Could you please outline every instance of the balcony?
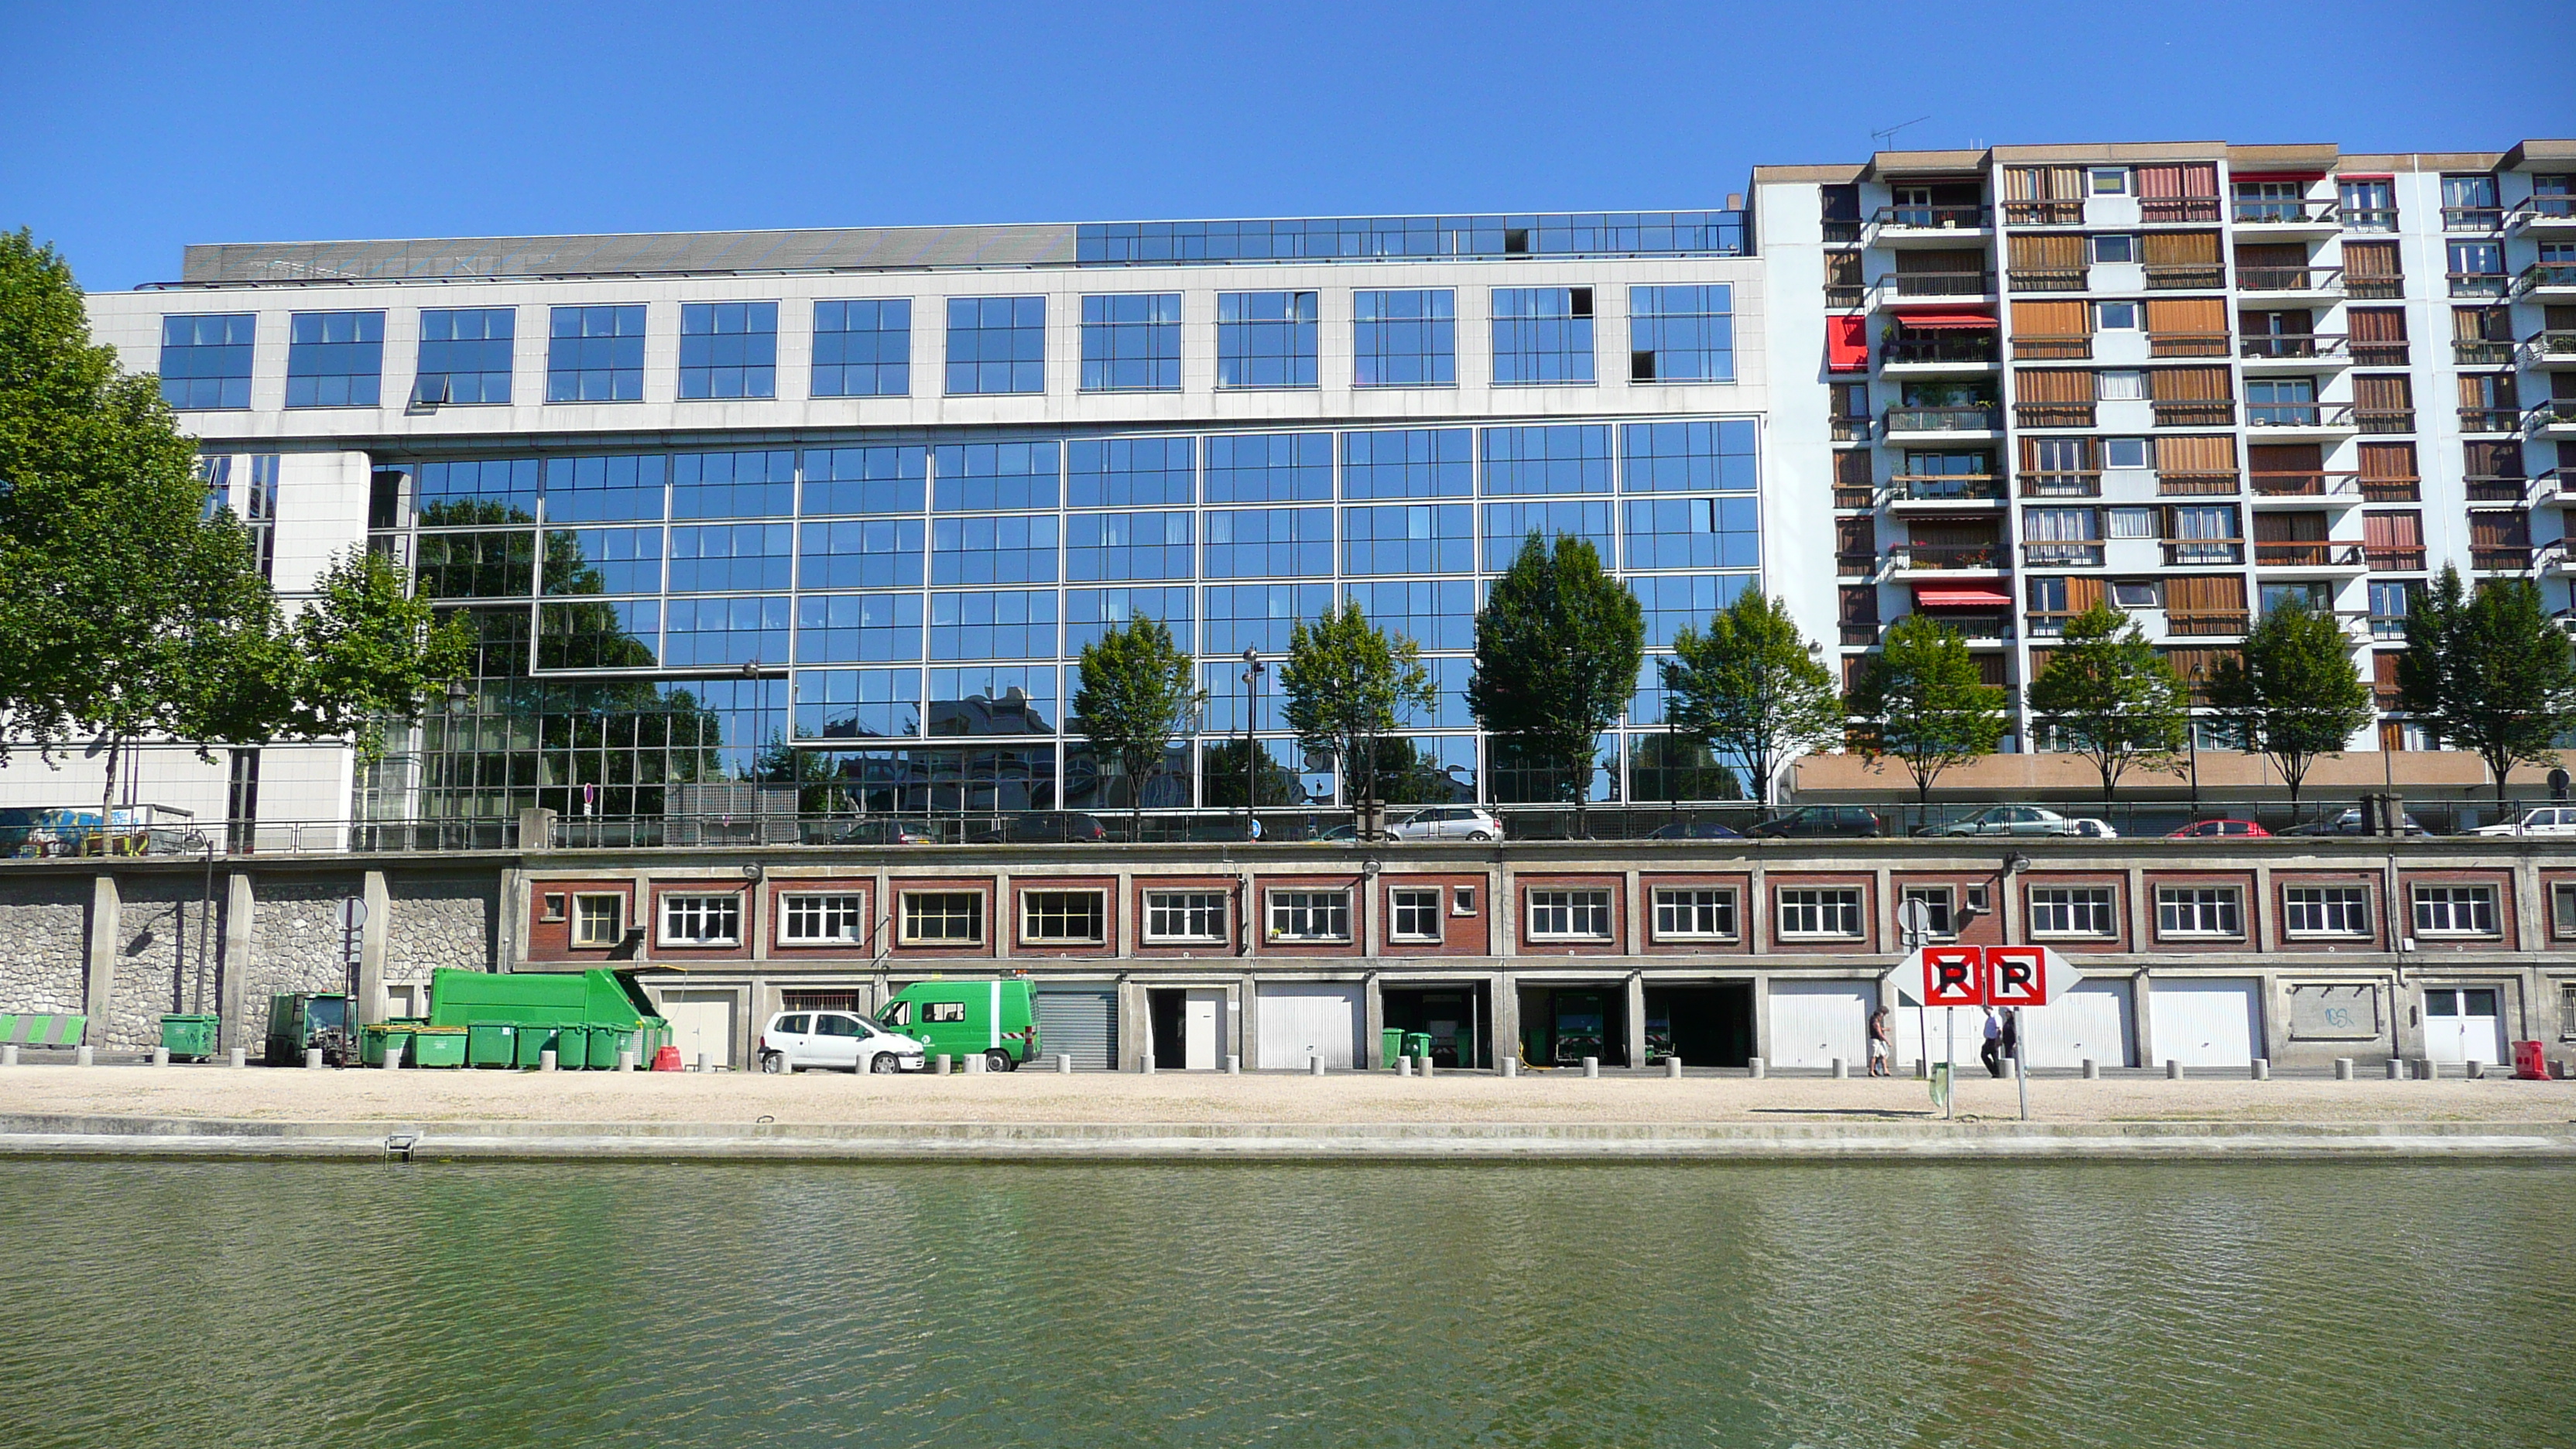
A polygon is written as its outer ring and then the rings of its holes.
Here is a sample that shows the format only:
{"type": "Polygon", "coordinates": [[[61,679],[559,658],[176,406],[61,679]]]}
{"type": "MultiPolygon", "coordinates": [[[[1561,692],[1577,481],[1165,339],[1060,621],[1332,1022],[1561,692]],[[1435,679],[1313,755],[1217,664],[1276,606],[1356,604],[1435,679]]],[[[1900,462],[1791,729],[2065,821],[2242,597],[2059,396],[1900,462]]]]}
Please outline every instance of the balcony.
{"type": "Polygon", "coordinates": [[[2140,218],[2146,224],[2213,223],[2221,220],[2221,198],[2214,196],[2139,198],[2140,218]]]}
{"type": "Polygon", "coordinates": [[[2364,501],[2357,472],[2336,470],[2309,471],[2257,471],[2250,475],[2255,505],[2258,509],[2268,503],[2284,503],[2326,501],[2352,506],[2364,501]]]}
{"type": "Polygon", "coordinates": [[[2444,232],[2494,232],[2501,228],[2504,215],[2502,207],[2466,207],[2444,206],[2442,210],[2444,232]]]}
{"type": "Polygon", "coordinates": [[[2002,480],[1990,474],[1955,474],[1921,475],[1897,474],[1890,479],[1889,503],[1892,508],[1902,509],[1907,505],[1943,505],[2000,503],[2004,496],[2002,480]]]}
{"type": "Polygon", "coordinates": [[[2101,476],[2099,470],[2051,470],[2047,471],[2024,471],[2019,476],[2019,496],[2026,498],[2086,498],[2099,497],[2101,493],[2101,476]]]}
{"type": "Polygon", "coordinates": [[[2516,296],[2529,296],[2554,299],[2576,298],[2576,262],[2537,262],[2523,270],[2517,279],[2514,290],[2516,296]]]}
{"type": "Polygon", "coordinates": [[[2222,266],[2214,260],[2209,262],[2147,263],[2142,265],[2146,286],[2151,290],[2223,290],[2225,285],[2225,274],[2222,266]]]}
{"type": "Polygon", "coordinates": [[[2166,331],[2149,333],[2150,356],[2156,358],[2226,357],[2229,351],[2228,336],[2225,332],[2191,333],[2166,331]]]}
{"type": "Polygon", "coordinates": [[[2356,407],[2351,410],[2353,422],[2358,432],[2364,435],[2410,434],[2416,431],[2414,410],[2410,408],[2374,408],[2356,407]]]}
{"type": "Polygon", "coordinates": [[[2526,495],[2534,506],[2568,506],[2576,503],[2576,464],[2566,464],[2545,471],[2531,478],[2526,495]]]}
{"type": "Polygon", "coordinates": [[[2348,232],[2373,233],[2392,233],[2398,230],[2399,214],[2396,208],[2343,208],[2340,213],[2343,229],[2348,232]]]}
{"type": "Polygon", "coordinates": [[[2380,475],[2360,477],[2356,482],[2363,501],[2367,503],[2395,503],[2420,501],[2420,478],[2413,475],[2380,475]]]}
{"type": "Polygon", "coordinates": [[[1992,209],[1982,205],[1893,205],[1878,209],[1871,221],[1869,234],[1864,240],[1869,244],[1901,245],[1918,237],[1935,242],[1954,241],[1963,233],[1973,234],[1992,230],[1992,209]]]}
{"type": "Polygon", "coordinates": [[[2244,539],[2168,539],[2161,541],[2162,560],[2165,567],[2195,567],[2217,565],[2241,565],[2244,561],[2244,539]]]}
{"type": "Polygon", "coordinates": [[[1952,434],[1991,433],[2000,429],[2000,409],[1992,405],[1928,407],[1892,407],[1885,413],[1885,430],[1891,436],[1908,433],[1952,434]]]}
{"type": "Polygon", "coordinates": [[[1989,368],[2000,365],[1996,337],[1990,332],[1948,336],[1888,338],[1881,343],[1880,360],[1882,368],[1989,368]]]}
{"type": "Polygon", "coordinates": [[[2069,568],[2099,569],[2104,563],[2104,545],[2097,541],[2033,541],[2022,544],[2024,567],[2046,569],[2069,568]]]}
{"type": "Polygon", "coordinates": [[[2576,234],[2576,195],[2534,195],[2517,204],[2507,215],[2505,222],[2507,230],[2518,234],[2526,231],[2549,235],[2576,234]]]}
{"type": "Polygon", "coordinates": [[[2349,432],[2356,430],[2353,406],[2345,404],[2304,402],[2265,402],[2248,404],[2246,411],[2248,428],[2272,430],[2292,429],[2349,432]]]}
{"type": "Polygon", "coordinates": [[[1863,485],[1836,484],[1832,490],[1833,506],[1838,510],[1847,511],[1872,509],[1877,505],[1878,491],[1874,487],[1863,485]]]}
{"type": "Polygon", "coordinates": [[[2450,296],[2454,298],[2503,298],[2508,294],[2512,279],[2502,272],[2448,272],[2446,276],[2450,296]]]}
{"type": "Polygon", "coordinates": [[[2017,403],[2014,408],[2015,427],[2028,429],[2069,428],[2091,428],[2096,426],[2097,407],[2091,403],[2017,403]]]}
{"type": "Polygon", "coordinates": [[[2521,423],[2520,410],[2513,408],[2485,408],[2463,407],[2456,410],[2460,430],[2465,433],[2509,433],[2515,431],[2521,423]]]}
{"type": "Polygon", "coordinates": [[[1870,419],[1865,416],[1859,417],[1837,416],[1829,420],[1830,440],[1837,443],[1850,442],[1867,442],[1871,440],[1873,433],[1870,419]]]}
{"type": "Polygon", "coordinates": [[[2008,272],[2009,289],[2015,293],[2039,293],[2082,292],[2087,290],[2089,273],[2084,267],[2070,269],[2050,268],[2016,268],[2008,272]]]}
{"type": "Polygon", "coordinates": [[[2359,573],[2367,568],[2363,547],[2357,543],[2322,541],[2295,541],[2291,542],[2257,542],[2255,562],[2260,568],[2315,573],[2359,573]]]}
{"type": "MultiPolygon", "coordinates": [[[[2274,362],[2295,362],[2307,364],[2347,364],[2351,361],[2348,336],[2341,334],[2268,333],[2243,335],[2239,343],[2239,354],[2250,371],[2274,362]]],[[[2156,355],[2166,355],[2160,349],[2156,355]]]]}
{"type": "Polygon", "coordinates": [[[2402,300],[2404,296],[2404,280],[2402,274],[2355,274],[2346,271],[2344,294],[2348,300],[2402,300]]]}
{"type": "Polygon", "coordinates": [[[2531,480],[2518,475],[2472,475],[2464,477],[2465,497],[2471,503],[2524,503],[2530,494],[2531,480]]]}
{"type": "Polygon", "coordinates": [[[2089,360],[2093,355],[2092,339],[2089,334],[2015,334],[2011,340],[2014,361],[2089,360]]]}
{"type": "Polygon", "coordinates": [[[1891,546],[1889,553],[1891,564],[1897,571],[1950,573],[1971,572],[1995,573],[2003,569],[2003,553],[2000,545],[1991,543],[1955,544],[1900,543],[1891,546]]]}
{"type": "Polygon", "coordinates": [[[2520,352],[2524,366],[2541,369],[2554,369],[2576,367],[2576,331],[2545,331],[2533,334],[2522,342],[2520,352]]]}
{"type": "Polygon", "coordinates": [[[2242,293],[2329,297],[2342,295],[2343,267],[2241,267],[2237,268],[2237,288],[2242,293]]]}
{"type": "Polygon", "coordinates": [[[1836,555],[1837,576],[1843,578],[1870,578],[1875,576],[1879,561],[1875,553],[1856,553],[1844,552],[1836,555]]]}
{"type": "Polygon", "coordinates": [[[2375,572],[2423,572],[2426,564],[2426,549],[2419,545],[2372,546],[2364,545],[2364,555],[2368,568],[2375,572]]]}
{"type": "Polygon", "coordinates": [[[2576,438],[2576,398],[2556,398],[2539,402],[2520,419],[2523,430],[2533,436],[2554,439],[2576,438]]]}
{"type": "Polygon", "coordinates": [[[1929,271],[1890,273],[1878,282],[1879,300],[1883,303],[1890,298],[1902,300],[1980,298],[1993,295],[1995,274],[1990,270],[1968,271],[1929,271]]]}
{"type": "Polygon", "coordinates": [[[2411,361],[2410,342],[2401,339],[2392,341],[2380,340],[2354,340],[2348,345],[2355,365],[2366,367],[2408,367],[2411,361]]]}
{"type": "Polygon", "coordinates": [[[2250,617],[2244,612],[2203,612],[2177,613],[2168,611],[2166,622],[2167,636],[2184,637],[2230,636],[2245,634],[2250,617]]]}
{"type": "Polygon", "coordinates": [[[2157,495],[2161,497],[2184,496],[2224,496],[2236,494],[2239,490],[2238,475],[2232,471],[2210,472],[2171,471],[2159,470],[2157,480],[2157,495]]]}
{"type": "Polygon", "coordinates": [[[2511,365],[2514,359],[2514,344],[2508,339],[2481,338],[2463,339],[2454,338],[2453,347],[2455,365],[2464,367],[2505,366],[2511,365]]]}
{"type": "Polygon", "coordinates": [[[2239,198],[2234,202],[2231,213],[2234,225],[2260,235],[2332,234],[2343,229],[2344,225],[2337,203],[2332,200],[2304,200],[2239,198]]]}
{"type": "Polygon", "coordinates": [[[2080,199],[2006,201],[2002,204],[2007,224],[2015,226],[2080,226],[2084,219],[2084,202],[2080,199]]]}
{"type": "Polygon", "coordinates": [[[2533,549],[2527,545],[2472,545],[2470,552],[2473,572],[2492,573],[2526,573],[2533,567],[2533,549]]]}

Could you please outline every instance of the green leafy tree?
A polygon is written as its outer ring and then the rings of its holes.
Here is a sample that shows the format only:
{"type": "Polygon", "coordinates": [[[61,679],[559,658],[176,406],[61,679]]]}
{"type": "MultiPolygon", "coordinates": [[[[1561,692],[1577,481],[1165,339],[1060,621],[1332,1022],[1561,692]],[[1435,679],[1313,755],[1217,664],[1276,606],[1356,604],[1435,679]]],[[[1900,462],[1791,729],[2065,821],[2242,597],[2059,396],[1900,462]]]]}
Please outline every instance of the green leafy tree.
{"type": "Polygon", "coordinates": [[[2270,757],[2280,771],[2294,807],[2317,755],[2342,751],[2375,715],[2371,694],[2354,663],[2350,641],[2332,615],[2315,613],[2293,597],[2270,609],[2247,634],[2240,655],[2221,658],[2208,679],[2208,699],[2221,722],[2248,747],[2270,757]]]}
{"type": "Polygon", "coordinates": [[[1368,620],[1359,604],[1347,603],[1311,622],[1300,621],[1292,630],[1288,655],[1279,675],[1287,721],[1306,751],[1330,753],[1339,763],[1349,805],[1356,811],[1368,800],[1382,800],[1381,743],[1396,730],[1406,709],[1434,707],[1437,695],[1430,673],[1420,662],[1418,646],[1410,638],[1392,638],[1368,620]]]}
{"type": "Polygon", "coordinates": [[[2125,613],[2099,603],[2066,621],[2061,641],[2029,688],[2029,704],[2042,723],[2055,729],[2064,748],[2087,757],[2101,776],[2106,806],[2112,799],[2119,779],[2132,767],[2171,768],[2174,755],[2186,746],[2189,716],[2186,685],[2125,613]]]}
{"type": "Polygon", "coordinates": [[[2538,587],[2525,579],[2489,579],[2468,594],[2456,569],[2447,567],[2406,618],[2407,649],[2398,662],[2398,683],[2406,709],[2448,744],[2477,754],[2489,768],[2499,806],[2504,805],[2508,774],[2515,764],[2541,764],[2559,757],[2553,741],[2576,726],[2576,664],[2567,635],[2543,609],[2538,587]]]}
{"type": "Polygon", "coordinates": [[[475,643],[462,624],[439,620],[429,602],[412,596],[400,571],[373,551],[356,548],[334,562],[316,584],[316,598],[293,620],[292,635],[301,664],[301,685],[286,729],[305,738],[347,737],[369,762],[380,755],[387,725],[417,723],[430,699],[469,670],[475,643]]]}
{"type": "Polygon", "coordinates": [[[1662,665],[1668,717],[1677,731],[1706,742],[1720,758],[1738,765],[1760,803],[1771,803],[1776,774],[1792,759],[1843,741],[1848,724],[1831,674],[1791,618],[1785,603],[1753,589],[1711,619],[1706,633],[1685,627],[1674,636],[1675,657],[1662,665]]]}
{"type": "Polygon", "coordinates": [[[1112,628],[1084,648],[1079,661],[1081,683],[1073,701],[1074,724],[1103,761],[1116,763],[1129,785],[1131,815],[1140,818],[1146,783],[1165,760],[1171,741],[1188,730],[1205,696],[1196,683],[1196,659],[1179,649],[1162,623],[1138,610],[1126,624],[1112,628]]]}
{"type": "Polygon", "coordinates": [[[1266,748],[1253,745],[1248,768],[1246,741],[1239,739],[1213,740],[1205,745],[1202,764],[1205,801],[1210,807],[1243,807],[1248,788],[1255,798],[1249,803],[1265,806],[1301,804],[1299,777],[1291,768],[1275,759],[1266,748]]]}
{"type": "Polygon", "coordinates": [[[1494,583],[1476,622],[1474,674],[1466,694],[1470,710],[1504,753],[1542,767],[1563,798],[1581,806],[1600,734],[1614,725],[1635,689],[1644,649],[1643,611],[1630,589],[1604,571],[1594,544],[1582,538],[1558,535],[1549,543],[1534,532],[1527,536],[1508,571],[1494,583]]]}
{"type": "Polygon", "coordinates": [[[2007,690],[1986,683],[1960,632],[1924,614],[1909,614],[1887,629],[1880,654],[1872,660],[1849,698],[1855,741],[1871,759],[1894,757],[1901,761],[1917,785],[1919,803],[1928,809],[1929,793],[1941,773],[1995,751],[2006,726],[2007,690]]]}

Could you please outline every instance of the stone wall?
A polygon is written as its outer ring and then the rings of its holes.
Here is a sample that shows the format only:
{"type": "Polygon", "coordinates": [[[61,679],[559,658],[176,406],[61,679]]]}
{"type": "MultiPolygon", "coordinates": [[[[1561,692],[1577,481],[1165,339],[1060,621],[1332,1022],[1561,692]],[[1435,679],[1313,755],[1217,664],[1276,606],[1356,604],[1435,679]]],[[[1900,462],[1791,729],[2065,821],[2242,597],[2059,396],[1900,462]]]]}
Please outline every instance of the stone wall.
{"type": "Polygon", "coordinates": [[[160,1016],[173,1012],[216,1012],[220,998],[219,961],[222,921],[220,896],[209,911],[202,880],[162,875],[126,875],[119,881],[121,897],[112,994],[106,1020],[91,1023],[88,1041],[107,1050],[148,1050],[160,1042],[160,1016]],[[201,933],[211,928],[218,939],[214,951],[207,951],[201,933]]]}
{"type": "Polygon", "coordinates": [[[361,875],[281,876],[263,873],[255,879],[251,959],[239,965],[242,972],[242,999],[249,1024],[264,1031],[269,996],[277,993],[303,991],[332,992],[349,989],[354,942],[344,952],[341,903],[364,895],[361,875]]]}
{"type": "Polygon", "coordinates": [[[496,874],[478,876],[450,875],[413,877],[391,876],[387,882],[389,915],[383,980],[390,985],[427,983],[434,969],[494,970],[501,885],[496,874]]]}
{"type": "Polygon", "coordinates": [[[0,1012],[79,1013],[85,1008],[87,922],[93,885],[90,875],[50,871],[0,874],[0,1012]]]}

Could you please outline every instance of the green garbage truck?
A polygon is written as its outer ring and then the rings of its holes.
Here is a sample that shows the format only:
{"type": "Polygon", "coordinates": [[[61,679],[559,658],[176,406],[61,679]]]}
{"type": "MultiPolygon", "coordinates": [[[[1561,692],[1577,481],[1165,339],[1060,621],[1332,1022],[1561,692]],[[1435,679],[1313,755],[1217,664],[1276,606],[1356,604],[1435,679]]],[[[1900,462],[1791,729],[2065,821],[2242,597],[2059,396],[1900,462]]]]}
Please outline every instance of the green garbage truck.
{"type": "Polygon", "coordinates": [[[337,1067],[355,1062],[357,1044],[351,1032],[348,996],[343,993],[278,993],[271,997],[263,1056],[267,1066],[303,1066],[307,1050],[321,1049],[326,1065],[337,1067]]]}
{"type": "Polygon", "coordinates": [[[884,1028],[919,1041],[929,1056],[985,1057],[991,1070],[1010,1071],[1037,1056],[1040,1044],[1031,985],[1025,978],[986,980],[935,980],[912,984],[893,994],[876,1019],[884,1028]]]}

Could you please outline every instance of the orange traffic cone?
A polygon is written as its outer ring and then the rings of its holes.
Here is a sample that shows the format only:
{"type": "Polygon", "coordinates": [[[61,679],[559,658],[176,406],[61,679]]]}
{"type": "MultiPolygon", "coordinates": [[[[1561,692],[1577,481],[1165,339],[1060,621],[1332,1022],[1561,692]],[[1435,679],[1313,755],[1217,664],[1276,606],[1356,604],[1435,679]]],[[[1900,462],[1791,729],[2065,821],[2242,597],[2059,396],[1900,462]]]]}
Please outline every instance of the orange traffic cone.
{"type": "Polygon", "coordinates": [[[684,1070],[681,1053],[675,1045],[666,1044],[659,1047],[656,1052],[650,1068],[653,1072],[680,1072],[684,1070]]]}

